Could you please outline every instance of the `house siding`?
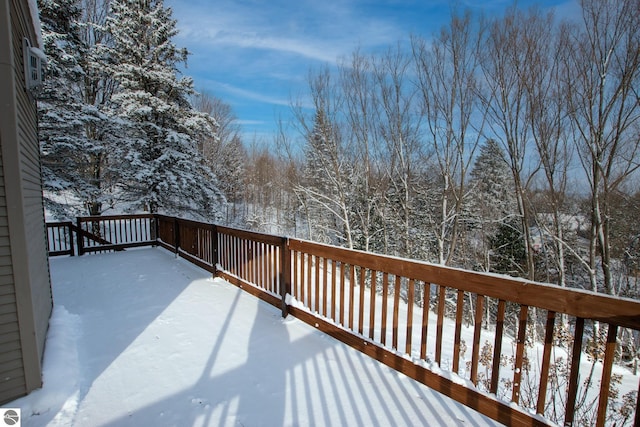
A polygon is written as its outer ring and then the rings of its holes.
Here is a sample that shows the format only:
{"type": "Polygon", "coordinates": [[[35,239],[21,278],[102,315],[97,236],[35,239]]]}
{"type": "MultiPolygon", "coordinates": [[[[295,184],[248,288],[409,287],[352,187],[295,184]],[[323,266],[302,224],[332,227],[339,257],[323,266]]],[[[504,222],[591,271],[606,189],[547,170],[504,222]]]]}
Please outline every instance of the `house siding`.
{"type": "Polygon", "coordinates": [[[2,166],[2,158],[0,154],[0,263],[0,403],[26,393],[26,388],[17,309],[15,287],[13,273],[6,203],[4,180],[4,170],[2,166]]]}
{"type": "MultiPolygon", "coordinates": [[[[38,366],[38,379],[40,375],[40,367],[38,362],[42,360],[45,339],[52,307],[52,299],[46,241],[46,231],[42,190],[42,179],[39,143],[37,129],[37,109],[35,101],[31,99],[26,90],[18,90],[17,94],[18,100],[18,131],[21,180],[24,228],[28,263],[28,274],[32,290],[30,296],[35,325],[38,366]]],[[[25,1],[13,0],[18,5],[22,5],[22,18],[21,23],[26,33],[27,25],[31,25],[32,20],[29,16],[29,8],[25,1]]],[[[14,43],[15,58],[19,60],[21,71],[23,66],[22,36],[18,44],[14,43]]],[[[24,73],[16,70],[15,77],[16,87],[24,87],[24,73]]],[[[37,44],[32,41],[32,45],[37,44]]]]}
{"type": "Polygon", "coordinates": [[[39,148],[37,133],[37,111],[35,102],[26,90],[23,68],[23,38],[28,38],[33,46],[37,43],[27,0],[10,0],[0,3],[0,98],[8,101],[0,106],[0,147],[0,391],[0,404],[6,403],[41,386],[41,364],[52,303],[46,245],[39,148]]]}

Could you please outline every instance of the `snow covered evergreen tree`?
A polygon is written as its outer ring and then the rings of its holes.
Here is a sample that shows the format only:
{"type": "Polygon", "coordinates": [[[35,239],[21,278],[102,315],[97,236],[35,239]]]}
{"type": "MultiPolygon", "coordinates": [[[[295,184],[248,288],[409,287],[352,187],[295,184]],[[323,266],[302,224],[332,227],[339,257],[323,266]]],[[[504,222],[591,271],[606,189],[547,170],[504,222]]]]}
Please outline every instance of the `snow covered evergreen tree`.
{"type": "Polygon", "coordinates": [[[504,152],[495,140],[489,139],[480,148],[480,152],[474,164],[471,174],[472,181],[474,186],[473,199],[477,210],[483,205],[488,207],[486,214],[491,213],[491,220],[499,219],[516,211],[512,180],[510,173],[509,166],[505,159],[504,152]]]}
{"type": "MultiPolygon", "coordinates": [[[[475,161],[471,174],[471,192],[468,200],[471,216],[468,220],[475,232],[472,244],[475,249],[477,268],[488,271],[492,269],[489,257],[491,246],[491,240],[495,239],[502,225],[509,223],[508,219],[517,212],[511,174],[508,164],[505,159],[503,150],[495,140],[489,139],[480,148],[480,152],[475,161]]],[[[512,230],[514,226],[507,226],[505,230],[512,230]]]]}
{"type": "Polygon", "coordinates": [[[241,138],[241,129],[232,107],[221,99],[206,92],[195,93],[191,98],[191,104],[195,109],[212,117],[218,126],[216,134],[206,133],[197,136],[198,149],[207,165],[216,176],[221,190],[229,203],[233,218],[237,218],[237,208],[245,199],[245,183],[248,155],[241,138]]]}
{"type": "Polygon", "coordinates": [[[112,13],[106,24],[113,38],[113,47],[110,52],[114,64],[112,68],[113,75],[119,85],[119,91],[114,97],[120,116],[134,124],[137,132],[128,141],[128,153],[123,163],[127,180],[126,191],[135,208],[143,207],[151,212],[164,212],[212,219],[218,217],[225,199],[218,187],[216,178],[204,164],[198,150],[195,136],[206,132],[212,134],[216,131],[215,121],[211,117],[192,108],[189,99],[193,92],[193,81],[187,77],[180,77],[179,65],[186,62],[188,53],[186,49],[176,47],[172,39],[177,33],[176,24],[170,8],[165,8],[162,0],[113,0],[111,4],[112,13]]]}
{"type": "Polygon", "coordinates": [[[220,187],[229,202],[235,205],[243,202],[244,196],[243,188],[244,184],[243,180],[246,170],[246,165],[247,153],[239,137],[236,136],[221,148],[220,158],[221,170],[225,172],[218,177],[220,183],[220,187]]]}
{"type": "MultiPolygon", "coordinates": [[[[348,223],[342,180],[342,169],[336,131],[330,122],[324,110],[320,108],[316,112],[312,129],[307,137],[307,143],[305,150],[304,184],[297,189],[303,203],[310,229],[310,238],[321,242],[338,244],[342,242],[341,222],[348,223]]],[[[349,240],[347,235],[343,240],[349,240]]]]}
{"type": "Polygon", "coordinates": [[[105,60],[100,47],[105,35],[100,28],[100,12],[106,10],[105,2],[92,2],[92,10],[78,0],[39,0],[39,6],[45,52],[47,56],[47,74],[39,105],[39,121],[46,206],[59,217],[83,214],[99,215],[114,196],[114,188],[118,181],[118,173],[112,160],[120,155],[116,142],[124,126],[122,121],[110,114],[110,100],[114,84],[103,71],[105,60]]]}

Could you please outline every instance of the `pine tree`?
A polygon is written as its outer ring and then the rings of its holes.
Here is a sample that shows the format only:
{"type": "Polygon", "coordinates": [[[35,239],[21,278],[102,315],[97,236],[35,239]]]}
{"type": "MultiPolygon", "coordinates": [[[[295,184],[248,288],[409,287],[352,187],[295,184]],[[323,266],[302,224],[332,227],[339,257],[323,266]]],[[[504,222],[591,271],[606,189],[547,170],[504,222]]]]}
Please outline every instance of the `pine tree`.
{"type": "Polygon", "coordinates": [[[499,224],[497,230],[494,235],[490,236],[490,246],[491,250],[490,255],[491,262],[490,271],[498,273],[507,274],[518,277],[523,275],[526,267],[526,258],[524,242],[524,238],[519,220],[512,218],[499,224]]]}
{"type": "Polygon", "coordinates": [[[194,217],[209,218],[217,217],[225,200],[217,185],[215,177],[204,165],[197,148],[196,135],[204,133],[215,134],[215,121],[206,114],[195,111],[190,104],[189,98],[193,93],[193,81],[187,77],[180,77],[179,65],[185,63],[188,53],[186,49],[176,47],[172,40],[177,33],[176,24],[170,8],[165,8],[162,0],[113,0],[111,4],[112,15],[106,22],[114,43],[111,51],[113,75],[119,85],[119,92],[114,96],[120,116],[134,124],[137,132],[129,141],[128,153],[123,164],[127,177],[127,193],[134,204],[150,211],[184,214],[190,212],[194,217]]]}
{"type": "Polygon", "coordinates": [[[350,172],[350,168],[344,158],[344,154],[341,150],[339,133],[323,109],[319,108],[316,112],[313,127],[307,136],[307,142],[305,153],[304,181],[301,187],[297,189],[303,202],[312,234],[310,238],[319,241],[335,244],[345,245],[350,248],[354,247],[354,231],[352,227],[352,210],[350,204],[354,198],[349,195],[353,190],[354,180],[350,172]]]}
{"type": "Polygon", "coordinates": [[[473,192],[476,196],[474,200],[477,207],[481,205],[488,205],[489,209],[488,212],[493,212],[493,219],[501,218],[515,212],[515,203],[509,167],[505,159],[503,151],[495,140],[489,139],[485,144],[481,146],[479,154],[474,164],[471,174],[472,181],[474,185],[473,192]]]}
{"type": "Polygon", "coordinates": [[[98,22],[93,22],[94,15],[84,13],[79,0],[40,0],[39,7],[42,25],[44,47],[47,58],[47,70],[45,82],[38,107],[46,206],[60,216],[71,216],[79,214],[101,214],[105,203],[113,199],[115,186],[118,180],[117,170],[112,167],[111,159],[120,156],[116,143],[125,124],[110,114],[110,100],[112,84],[102,71],[105,62],[99,44],[103,34],[100,30],[98,22]],[[65,203],[55,202],[62,197],[66,198],[65,203]]]}
{"type": "Polygon", "coordinates": [[[471,192],[468,199],[470,216],[468,220],[474,232],[470,234],[475,237],[473,243],[475,248],[477,268],[481,270],[491,269],[491,262],[489,258],[489,252],[492,246],[490,240],[495,239],[501,226],[509,222],[509,218],[517,212],[510,170],[504,156],[504,152],[495,140],[489,139],[480,148],[480,152],[471,171],[471,192]]]}
{"type": "Polygon", "coordinates": [[[246,165],[247,153],[240,139],[236,136],[223,146],[220,153],[219,163],[223,166],[219,169],[222,173],[217,177],[220,183],[220,187],[229,202],[233,204],[233,211],[235,216],[235,207],[244,201],[244,178],[246,174],[246,165]]]}

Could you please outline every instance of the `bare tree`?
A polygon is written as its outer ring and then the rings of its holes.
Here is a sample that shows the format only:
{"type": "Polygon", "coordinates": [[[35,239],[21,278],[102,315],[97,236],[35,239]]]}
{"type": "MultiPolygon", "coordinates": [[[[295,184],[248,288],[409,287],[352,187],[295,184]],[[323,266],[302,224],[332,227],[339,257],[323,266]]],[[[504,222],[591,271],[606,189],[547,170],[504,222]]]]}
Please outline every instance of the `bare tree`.
{"type": "Polygon", "coordinates": [[[530,226],[533,222],[534,216],[527,198],[527,193],[537,165],[529,167],[531,134],[531,106],[528,101],[526,76],[531,73],[529,67],[542,35],[549,31],[550,18],[541,14],[537,9],[532,9],[527,13],[519,11],[514,7],[508,10],[504,17],[495,19],[489,23],[484,41],[485,50],[482,54],[480,63],[487,90],[481,96],[488,115],[489,131],[488,137],[492,137],[502,142],[511,169],[518,211],[520,217],[524,242],[526,263],[523,274],[532,281],[535,277],[535,263],[530,226]]]}
{"type": "Polygon", "coordinates": [[[418,85],[421,96],[425,127],[432,142],[434,155],[437,164],[439,187],[439,210],[436,214],[435,229],[434,234],[437,240],[437,259],[440,264],[450,264],[453,260],[460,237],[466,188],[467,174],[477,147],[484,123],[483,112],[478,109],[477,84],[476,76],[478,55],[478,38],[471,25],[471,15],[468,11],[462,16],[453,16],[449,26],[442,29],[438,37],[428,43],[424,39],[412,38],[413,55],[418,69],[418,85]]]}
{"type": "Polygon", "coordinates": [[[574,26],[568,42],[566,74],[564,79],[567,89],[571,129],[579,159],[589,186],[591,223],[589,233],[589,266],[590,286],[593,291],[599,291],[598,270],[602,271],[604,290],[612,295],[615,291],[612,278],[611,224],[613,194],[639,169],[640,141],[638,127],[640,120],[640,36],[640,4],[634,0],[623,0],[612,2],[593,0],[585,0],[581,2],[583,14],[582,27],[574,26]]]}
{"type": "Polygon", "coordinates": [[[232,143],[235,140],[241,140],[240,135],[241,129],[236,116],[231,106],[221,99],[205,91],[194,94],[191,98],[191,102],[194,108],[211,116],[216,121],[217,126],[215,135],[203,135],[198,142],[200,152],[205,161],[209,165],[214,165],[219,161],[219,157],[225,146],[232,143]]]}
{"type": "Polygon", "coordinates": [[[536,223],[544,234],[540,239],[540,252],[545,258],[547,266],[538,278],[556,282],[561,286],[566,286],[566,249],[567,243],[565,233],[568,220],[566,198],[567,187],[569,180],[569,170],[572,160],[572,148],[568,140],[566,106],[566,96],[562,86],[563,60],[567,46],[562,36],[563,28],[559,31],[548,30],[555,28],[552,14],[532,16],[531,28],[526,39],[527,44],[523,47],[527,53],[521,77],[525,87],[527,116],[540,167],[539,171],[543,175],[541,189],[545,203],[540,208],[539,203],[532,207],[536,223]],[[554,238],[550,245],[546,245],[546,235],[554,238]],[[550,277],[550,271],[557,272],[557,277],[550,277]]]}
{"type": "Polygon", "coordinates": [[[426,152],[419,137],[420,117],[415,114],[416,102],[416,93],[415,86],[409,84],[408,76],[411,71],[411,58],[403,52],[399,45],[390,49],[375,62],[373,72],[376,89],[377,102],[376,117],[381,140],[384,145],[382,149],[387,161],[384,173],[388,176],[389,188],[387,192],[387,203],[397,219],[394,223],[394,229],[398,242],[397,253],[402,256],[420,257],[421,246],[414,230],[415,198],[419,191],[419,180],[424,169],[426,152]]]}
{"type": "Polygon", "coordinates": [[[342,137],[350,141],[354,162],[353,167],[358,169],[358,173],[354,176],[357,190],[353,192],[352,199],[354,203],[352,213],[357,230],[356,245],[358,249],[368,251],[376,249],[384,252],[388,247],[388,235],[382,221],[375,220],[384,216],[383,194],[385,194],[384,181],[381,177],[380,141],[376,116],[376,101],[375,84],[373,76],[373,60],[355,51],[350,58],[339,65],[340,81],[340,89],[343,95],[344,123],[342,137]]]}

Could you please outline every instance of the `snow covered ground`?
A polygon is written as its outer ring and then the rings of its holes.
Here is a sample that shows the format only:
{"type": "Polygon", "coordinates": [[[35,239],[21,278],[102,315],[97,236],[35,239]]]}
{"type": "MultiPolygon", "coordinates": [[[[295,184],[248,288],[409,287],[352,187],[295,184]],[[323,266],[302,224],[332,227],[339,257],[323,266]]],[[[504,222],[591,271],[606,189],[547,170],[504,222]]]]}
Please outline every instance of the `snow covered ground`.
{"type": "Polygon", "coordinates": [[[282,319],[278,310],[219,279],[212,279],[209,274],[159,248],[147,248],[119,253],[50,259],[55,304],[45,355],[43,388],[7,405],[22,408],[23,426],[186,426],[377,425],[482,426],[496,423],[404,376],[293,318],[282,319]]]}

